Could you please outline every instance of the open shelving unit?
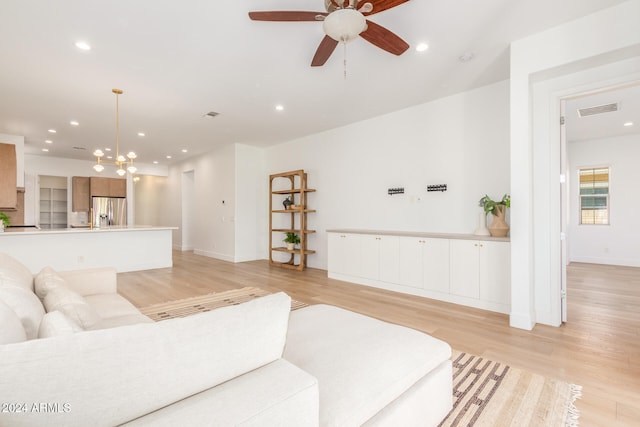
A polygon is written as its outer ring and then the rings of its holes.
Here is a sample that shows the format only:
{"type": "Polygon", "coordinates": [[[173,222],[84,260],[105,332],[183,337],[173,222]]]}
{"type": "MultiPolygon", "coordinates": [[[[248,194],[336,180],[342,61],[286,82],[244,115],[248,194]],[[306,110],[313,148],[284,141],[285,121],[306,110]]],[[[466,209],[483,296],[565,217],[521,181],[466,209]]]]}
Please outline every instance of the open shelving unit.
{"type": "Polygon", "coordinates": [[[307,229],[307,215],[316,211],[307,208],[307,194],[316,190],[307,188],[307,174],[302,170],[286,172],[270,175],[270,190],[269,255],[270,265],[297,270],[305,270],[307,262],[307,256],[316,252],[307,248],[308,235],[316,231],[307,229]],[[300,238],[300,244],[292,250],[287,249],[286,246],[282,246],[282,234],[288,232],[296,233],[300,238]],[[288,197],[292,198],[293,205],[285,207],[282,203],[288,197]]]}

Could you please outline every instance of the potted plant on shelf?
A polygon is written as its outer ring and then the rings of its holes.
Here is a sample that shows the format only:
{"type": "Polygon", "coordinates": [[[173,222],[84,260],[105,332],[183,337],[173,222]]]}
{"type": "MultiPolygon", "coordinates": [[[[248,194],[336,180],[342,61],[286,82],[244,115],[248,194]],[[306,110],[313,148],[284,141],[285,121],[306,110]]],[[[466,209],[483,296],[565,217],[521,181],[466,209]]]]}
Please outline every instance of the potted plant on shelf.
{"type": "Polygon", "coordinates": [[[0,232],[3,232],[5,228],[9,226],[10,224],[10,219],[8,215],[2,212],[0,212],[0,232]]]}
{"type": "Polygon", "coordinates": [[[294,250],[295,245],[300,243],[300,238],[296,233],[290,232],[286,232],[286,236],[284,240],[284,241],[287,245],[287,249],[290,250],[294,250]]]}
{"type": "Polygon", "coordinates": [[[490,235],[494,237],[505,237],[509,231],[509,226],[506,222],[505,216],[506,214],[506,209],[510,207],[510,195],[505,194],[499,202],[492,200],[487,194],[479,200],[479,205],[484,209],[485,215],[492,213],[492,221],[489,227],[488,227],[490,235]]]}

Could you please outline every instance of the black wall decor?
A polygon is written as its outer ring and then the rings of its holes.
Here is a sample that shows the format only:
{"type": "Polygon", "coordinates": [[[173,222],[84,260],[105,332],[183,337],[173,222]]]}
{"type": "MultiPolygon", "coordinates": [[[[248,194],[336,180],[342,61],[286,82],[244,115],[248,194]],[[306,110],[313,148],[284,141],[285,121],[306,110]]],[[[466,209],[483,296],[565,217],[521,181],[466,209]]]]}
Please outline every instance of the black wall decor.
{"type": "Polygon", "coordinates": [[[447,184],[441,184],[437,185],[428,185],[427,187],[427,191],[430,192],[436,191],[440,191],[442,192],[447,191],[447,184]]]}
{"type": "Polygon", "coordinates": [[[389,195],[400,194],[404,194],[404,187],[399,187],[401,188],[390,188],[388,189],[388,193],[389,195]]]}

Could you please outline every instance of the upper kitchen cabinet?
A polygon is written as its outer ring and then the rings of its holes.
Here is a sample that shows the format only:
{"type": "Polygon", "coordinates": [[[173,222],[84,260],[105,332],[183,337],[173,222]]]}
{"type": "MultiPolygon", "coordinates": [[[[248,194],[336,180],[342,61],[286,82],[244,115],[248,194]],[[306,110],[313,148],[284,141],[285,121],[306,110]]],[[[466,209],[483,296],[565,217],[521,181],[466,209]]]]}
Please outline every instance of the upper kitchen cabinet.
{"type": "Polygon", "coordinates": [[[126,197],[126,179],[125,179],[94,177],[90,177],[90,195],[93,197],[126,197]]]}
{"type": "Polygon", "coordinates": [[[16,210],[18,205],[17,188],[17,167],[16,146],[12,144],[8,144],[0,143],[0,209],[9,210],[16,210]]]}
{"type": "Polygon", "coordinates": [[[77,212],[89,212],[90,208],[90,177],[83,177],[73,176],[72,179],[72,211],[77,212]]]}

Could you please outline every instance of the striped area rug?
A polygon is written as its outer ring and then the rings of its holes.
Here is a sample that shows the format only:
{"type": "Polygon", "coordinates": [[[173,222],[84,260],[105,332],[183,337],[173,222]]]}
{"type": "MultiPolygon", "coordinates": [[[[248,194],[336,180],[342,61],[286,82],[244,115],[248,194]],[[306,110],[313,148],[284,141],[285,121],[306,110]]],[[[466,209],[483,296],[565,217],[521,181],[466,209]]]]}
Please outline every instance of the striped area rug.
{"type": "MultiPolygon", "coordinates": [[[[189,298],[151,305],[140,309],[143,314],[156,321],[164,320],[177,317],[184,317],[201,312],[209,311],[221,307],[240,304],[259,297],[269,295],[271,292],[259,288],[251,287],[231,290],[217,293],[213,293],[189,298]]],[[[292,299],[291,306],[292,310],[299,309],[308,305],[292,299]]]]}
{"type": "Polygon", "coordinates": [[[455,426],[545,426],[578,426],[579,412],[575,406],[575,400],[581,396],[581,387],[545,377],[476,356],[453,351],[453,384],[454,408],[440,425],[444,427],[455,426]]]}

